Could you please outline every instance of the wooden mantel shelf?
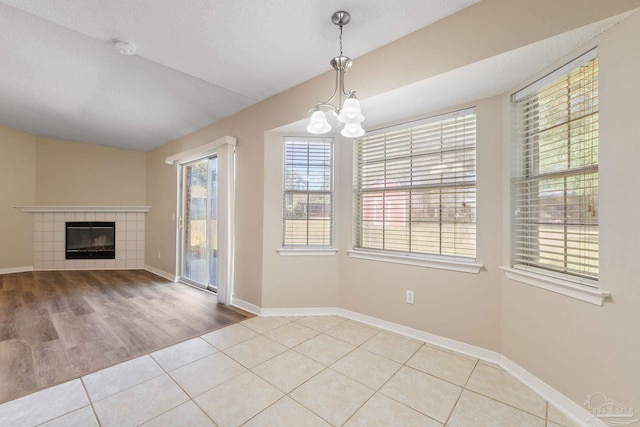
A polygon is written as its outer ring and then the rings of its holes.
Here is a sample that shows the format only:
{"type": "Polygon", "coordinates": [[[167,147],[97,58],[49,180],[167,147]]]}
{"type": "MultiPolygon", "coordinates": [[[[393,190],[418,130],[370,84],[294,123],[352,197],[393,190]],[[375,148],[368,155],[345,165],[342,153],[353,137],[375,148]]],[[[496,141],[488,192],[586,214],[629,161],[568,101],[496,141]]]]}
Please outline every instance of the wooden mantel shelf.
{"type": "Polygon", "coordinates": [[[151,206],[14,206],[14,208],[20,209],[22,212],[33,213],[72,212],[140,212],[145,213],[150,211],[151,206]]]}

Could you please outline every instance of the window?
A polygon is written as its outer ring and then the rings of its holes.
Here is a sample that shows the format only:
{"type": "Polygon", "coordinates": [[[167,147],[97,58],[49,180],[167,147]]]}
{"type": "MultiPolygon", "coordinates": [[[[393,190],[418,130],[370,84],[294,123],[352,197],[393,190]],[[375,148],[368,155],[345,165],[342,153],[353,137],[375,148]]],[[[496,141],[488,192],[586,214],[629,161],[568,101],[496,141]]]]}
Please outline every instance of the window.
{"type": "Polygon", "coordinates": [[[516,138],[520,164],[512,185],[513,196],[512,267],[536,271],[588,284],[584,279],[598,280],[598,62],[596,52],[592,51],[514,95],[512,101],[518,121],[516,138]]]}
{"type": "Polygon", "coordinates": [[[472,259],[476,257],[476,121],[474,108],[386,129],[381,132],[356,141],[354,147],[354,198],[355,202],[354,247],[358,249],[421,255],[432,255],[472,259]]]}
{"type": "Polygon", "coordinates": [[[285,137],[284,142],[284,185],[283,208],[283,247],[331,247],[333,243],[333,159],[334,155],[333,140],[329,138],[303,138],[285,137]]]}

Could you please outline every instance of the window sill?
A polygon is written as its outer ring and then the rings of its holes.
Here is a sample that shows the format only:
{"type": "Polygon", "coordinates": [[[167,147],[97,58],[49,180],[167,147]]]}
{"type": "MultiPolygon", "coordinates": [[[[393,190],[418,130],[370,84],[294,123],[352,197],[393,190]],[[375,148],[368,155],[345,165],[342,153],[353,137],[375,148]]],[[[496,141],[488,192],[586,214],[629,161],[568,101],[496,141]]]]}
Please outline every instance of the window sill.
{"type": "Polygon", "coordinates": [[[607,298],[611,296],[610,292],[605,291],[576,283],[568,280],[555,277],[547,276],[537,273],[509,267],[499,267],[504,271],[507,278],[523,283],[540,288],[599,306],[602,306],[607,298]]]}
{"type": "Polygon", "coordinates": [[[332,256],[337,253],[337,249],[331,248],[316,248],[312,249],[306,248],[278,248],[277,251],[281,256],[332,256]]]}
{"type": "Polygon", "coordinates": [[[467,273],[478,274],[484,265],[473,262],[456,261],[433,258],[420,257],[409,255],[401,255],[373,252],[358,250],[348,250],[348,255],[353,258],[392,263],[423,267],[440,269],[467,273]]]}

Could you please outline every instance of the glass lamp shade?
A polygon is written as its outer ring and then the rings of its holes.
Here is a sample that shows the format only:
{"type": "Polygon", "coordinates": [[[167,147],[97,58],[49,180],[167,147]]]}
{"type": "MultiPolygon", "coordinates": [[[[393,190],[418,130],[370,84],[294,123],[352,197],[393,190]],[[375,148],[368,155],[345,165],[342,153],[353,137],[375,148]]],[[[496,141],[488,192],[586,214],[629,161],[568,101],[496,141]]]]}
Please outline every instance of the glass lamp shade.
{"type": "Polygon", "coordinates": [[[307,131],[314,134],[323,134],[329,132],[331,129],[331,127],[327,120],[326,116],[324,112],[319,110],[315,110],[312,115],[308,126],[307,127],[307,131]]]}
{"type": "Polygon", "coordinates": [[[356,138],[361,136],[365,134],[364,130],[359,123],[347,123],[344,127],[341,132],[341,135],[350,138],[356,138]]]}
{"type": "Polygon", "coordinates": [[[337,118],[343,123],[351,124],[352,123],[360,123],[364,121],[364,117],[361,113],[360,102],[355,98],[349,98],[344,101],[343,106],[337,118]]]}

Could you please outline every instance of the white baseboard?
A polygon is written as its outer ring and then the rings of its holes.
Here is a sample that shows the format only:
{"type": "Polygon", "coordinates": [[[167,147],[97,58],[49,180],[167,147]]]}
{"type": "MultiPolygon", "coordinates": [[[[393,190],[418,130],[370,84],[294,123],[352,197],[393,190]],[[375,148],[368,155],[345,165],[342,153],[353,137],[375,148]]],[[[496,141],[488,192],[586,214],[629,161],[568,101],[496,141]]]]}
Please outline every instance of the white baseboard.
{"type": "Polygon", "coordinates": [[[500,360],[500,354],[496,352],[448,338],[443,337],[420,330],[412,328],[370,316],[344,309],[338,309],[338,315],[370,325],[379,328],[422,341],[463,354],[492,363],[498,364],[500,360]]]}
{"type": "Polygon", "coordinates": [[[24,272],[28,272],[33,271],[33,266],[23,266],[25,267],[20,267],[4,268],[0,269],[0,275],[5,274],[19,273],[24,272]]]}
{"type": "Polygon", "coordinates": [[[232,301],[231,305],[238,308],[256,315],[261,315],[262,309],[259,307],[255,305],[239,299],[232,297],[232,301]]]}
{"type": "Polygon", "coordinates": [[[147,265],[145,265],[143,269],[147,271],[157,275],[173,282],[177,282],[178,281],[178,277],[177,276],[159,269],[155,267],[147,265]]]}
{"type": "Polygon", "coordinates": [[[335,307],[303,307],[299,308],[262,308],[260,316],[310,316],[337,315],[339,309],[335,307]]]}
{"type": "Polygon", "coordinates": [[[92,267],[79,267],[77,268],[43,268],[33,269],[33,271],[42,272],[48,272],[57,271],[61,272],[68,271],[114,271],[135,270],[144,270],[144,268],[134,267],[120,267],[106,268],[100,267],[102,268],[92,267]]]}
{"type": "Polygon", "coordinates": [[[582,425],[592,427],[607,427],[607,425],[599,419],[595,417],[583,407],[579,405],[520,366],[503,355],[500,355],[500,361],[499,365],[508,372],[552,404],[556,407],[569,418],[582,425]]]}

